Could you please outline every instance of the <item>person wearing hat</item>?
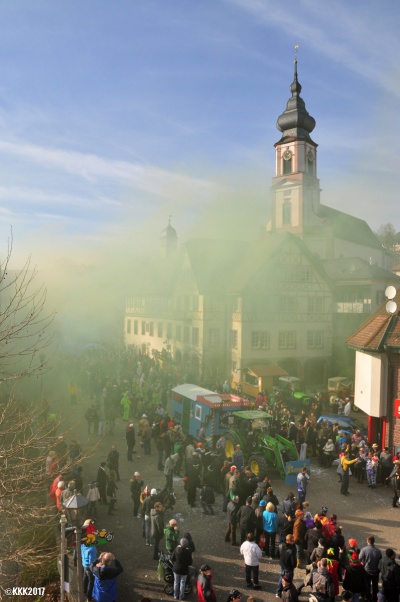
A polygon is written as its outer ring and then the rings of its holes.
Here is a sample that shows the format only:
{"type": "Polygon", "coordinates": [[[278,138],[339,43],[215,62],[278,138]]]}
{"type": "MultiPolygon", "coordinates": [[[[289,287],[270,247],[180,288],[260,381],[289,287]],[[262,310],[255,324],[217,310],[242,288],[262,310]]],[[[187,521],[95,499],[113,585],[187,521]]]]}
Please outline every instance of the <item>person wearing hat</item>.
{"type": "Polygon", "coordinates": [[[358,601],[361,594],[364,598],[366,595],[366,574],[365,569],[359,558],[359,553],[353,548],[348,551],[348,552],[342,561],[345,569],[343,581],[343,588],[350,591],[353,595],[352,600],[358,601]]]}
{"type": "Polygon", "coordinates": [[[280,575],[277,586],[276,593],[276,597],[281,597],[283,586],[282,581],[285,576],[289,578],[293,579],[294,571],[297,565],[297,559],[295,543],[293,534],[287,534],[284,542],[280,543],[278,547],[278,553],[280,569],[280,575]]]}
{"type": "Polygon", "coordinates": [[[133,514],[134,518],[141,518],[138,513],[139,513],[140,502],[141,490],[144,482],[139,472],[135,472],[130,481],[130,487],[131,497],[133,501],[133,514]]]}
{"type": "Polygon", "coordinates": [[[151,545],[151,522],[150,515],[151,511],[154,507],[155,503],[158,501],[157,490],[154,488],[150,490],[150,494],[144,501],[142,508],[142,518],[144,518],[144,527],[146,547],[151,545]]]}
{"type": "Polygon", "coordinates": [[[134,448],[136,443],[135,434],[134,424],[131,422],[129,422],[126,427],[126,433],[125,433],[127,445],[127,460],[130,462],[134,461],[133,460],[133,456],[132,458],[134,448]]]}
{"type": "Polygon", "coordinates": [[[351,409],[352,407],[350,398],[346,397],[345,400],[345,404],[343,410],[343,415],[348,417],[349,415],[350,417],[351,409]]]}
{"type": "Polygon", "coordinates": [[[197,602],[216,602],[216,595],[212,585],[212,579],[211,568],[208,564],[204,564],[200,566],[200,572],[198,576],[197,583],[197,602]]]}
{"type": "Polygon", "coordinates": [[[282,588],[281,597],[283,602],[298,602],[298,594],[297,589],[293,583],[293,577],[287,573],[282,576],[282,588]]]}
{"type": "Polygon", "coordinates": [[[323,526],[329,520],[327,515],[328,511],[328,507],[324,506],[323,505],[320,512],[315,514],[314,518],[314,522],[318,520],[321,524],[323,526]]]}
{"type": "Polygon", "coordinates": [[[173,564],[172,568],[174,576],[174,596],[175,600],[184,600],[186,582],[189,572],[189,568],[193,562],[192,557],[192,553],[189,547],[189,543],[186,538],[182,538],[179,544],[175,548],[172,554],[171,560],[173,564]]]}
{"type": "Polygon", "coordinates": [[[263,513],[265,509],[266,505],[266,501],[262,499],[257,507],[254,512],[255,514],[255,519],[256,541],[260,543],[260,537],[263,536],[263,513]]]}
{"type": "Polygon", "coordinates": [[[235,589],[231,589],[228,596],[227,601],[228,602],[239,602],[241,598],[241,593],[237,590],[235,589]]]}

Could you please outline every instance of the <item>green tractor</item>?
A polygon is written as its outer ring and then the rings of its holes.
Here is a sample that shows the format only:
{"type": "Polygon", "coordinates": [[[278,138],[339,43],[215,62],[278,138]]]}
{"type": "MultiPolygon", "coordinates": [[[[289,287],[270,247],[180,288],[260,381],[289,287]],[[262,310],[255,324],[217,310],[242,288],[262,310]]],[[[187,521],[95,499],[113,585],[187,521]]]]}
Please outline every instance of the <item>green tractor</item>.
{"type": "Polygon", "coordinates": [[[278,468],[281,478],[285,478],[285,464],[289,461],[294,461],[298,459],[297,450],[294,443],[279,435],[271,435],[271,416],[263,411],[257,410],[248,410],[233,412],[234,421],[233,425],[226,433],[225,457],[232,458],[236,445],[240,445],[247,464],[253,473],[263,480],[270,468],[278,468]]]}

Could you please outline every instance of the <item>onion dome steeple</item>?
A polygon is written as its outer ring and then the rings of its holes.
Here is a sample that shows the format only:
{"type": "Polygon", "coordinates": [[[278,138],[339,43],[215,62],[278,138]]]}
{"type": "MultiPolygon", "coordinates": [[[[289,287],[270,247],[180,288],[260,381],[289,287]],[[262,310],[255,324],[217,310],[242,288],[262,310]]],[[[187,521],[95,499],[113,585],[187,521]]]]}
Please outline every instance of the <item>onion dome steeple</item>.
{"type": "Polygon", "coordinates": [[[284,134],[279,142],[283,142],[289,137],[292,139],[312,141],[309,135],[315,127],[316,123],[314,118],[310,115],[306,109],[304,101],[300,96],[302,88],[298,80],[297,69],[297,59],[294,60],[294,79],[290,87],[292,97],[288,100],[285,111],[278,118],[276,128],[284,134]]]}
{"type": "Polygon", "coordinates": [[[172,227],[170,222],[172,217],[170,215],[167,227],[162,230],[160,238],[161,247],[164,257],[167,257],[176,250],[177,246],[177,234],[176,230],[172,227]]]}

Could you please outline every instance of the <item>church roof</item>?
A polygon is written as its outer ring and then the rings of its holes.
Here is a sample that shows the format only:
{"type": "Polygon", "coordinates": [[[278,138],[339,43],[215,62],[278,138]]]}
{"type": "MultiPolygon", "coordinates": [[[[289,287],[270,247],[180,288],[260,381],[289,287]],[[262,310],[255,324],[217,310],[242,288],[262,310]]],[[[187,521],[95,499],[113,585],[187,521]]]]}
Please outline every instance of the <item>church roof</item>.
{"type": "Polygon", "coordinates": [[[388,347],[393,349],[400,350],[400,322],[399,318],[400,298],[400,289],[393,300],[397,305],[397,309],[394,314],[389,314],[386,309],[386,300],[369,319],[365,321],[357,331],[347,339],[347,344],[351,347],[360,350],[374,352],[382,352],[388,347]]]}
{"type": "Polygon", "coordinates": [[[400,281],[400,277],[397,276],[390,271],[373,264],[372,265],[367,261],[357,257],[342,257],[334,259],[320,261],[323,267],[330,278],[335,281],[349,281],[353,283],[357,280],[382,280],[386,282],[391,281],[400,281]]]}
{"type": "Polygon", "coordinates": [[[324,228],[330,231],[333,237],[338,239],[345,240],[365,246],[382,249],[382,245],[378,238],[370,228],[366,221],[322,204],[320,204],[319,216],[325,219],[324,228]]]}

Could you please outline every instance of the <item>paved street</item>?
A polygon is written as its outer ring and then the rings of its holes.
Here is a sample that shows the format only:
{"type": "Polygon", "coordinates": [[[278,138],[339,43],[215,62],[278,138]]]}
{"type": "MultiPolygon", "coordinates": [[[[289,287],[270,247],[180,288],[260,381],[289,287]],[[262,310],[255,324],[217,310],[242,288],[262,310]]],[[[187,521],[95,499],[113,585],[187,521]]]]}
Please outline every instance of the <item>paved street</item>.
{"type": "MultiPolygon", "coordinates": [[[[113,543],[100,549],[113,551],[124,567],[124,572],[119,578],[119,601],[139,600],[143,595],[155,600],[174,600],[163,592],[164,583],[157,580],[157,562],[152,560],[152,548],[145,546],[141,533],[141,521],[133,518],[129,486],[129,480],[135,470],[141,472],[145,483],[151,487],[163,488],[165,481],[163,473],[157,470],[156,455],[154,449],[151,456],[143,456],[138,442],[134,463],[128,463],[126,459],[125,424],[118,418],[114,436],[106,435],[100,440],[96,452],[84,463],[84,478],[86,483],[95,478],[100,461],[105,460],[111,445],[115,443],[120,453],[120,480],[116,516],[109,517],[105,506],[99,506],[97,526],[114,532],[115,538],[113,543]]],[[[360,485],[350,480],[350,495],[346,497],[340,495],[336,468],[324,469],[312,465],[308,499],[313,513],[326,504],[330,512],[336,513],[346,539],[355,536],[361,548],[368,534],[375,534],[377,546],[383,550],[390,547],[400,552],[397,528],[400,510],[391,508],[392,490],[381,486],[374,490],[369,490],[366,484],[360,485]]],[[[245,588],[244,569],[238,548],[224,542],[225,516],[221,511],[222,497],[218,496],[215,506],[216,516],[204,516],[199,508],[192,509],[187,505],[182,479],[174,478],[174,486],[178,500],[173,513],[166,513],[165,520],[175,516],[181,524],[181,532],[190,531],[197,546],[193,561],[198,569],[205,560],[212,566],[218,600],[224,602],[231,587],[235,587],[248,596],[251,592],[245,588]]],[[[262,591],[256,592],[256,598],[262,600],[274,599],[278,572],[278,562],[262,559],[260,581],[263,587],[262,591]]],[[[78,420],[76,427],[80,435],[78,439],[83,447],[91,447],[96,439],[92,436],[88,439],[83,415],[88,404],[86,401],[71,417],[66,407],[63,412],[68,422],[78,420]]],[[[275,471],[270,474],[275,493],[281,501],[290,489],[284,485],[275,471]]],[[[296,570],[295,578],[298,582],[304,574],[303,570],[296,570]]],[[[302,599],[308,599],[307,589],[303,591],[302,599]]],[[[190,599],[196,600],[193,593],[190,599]]]]}

